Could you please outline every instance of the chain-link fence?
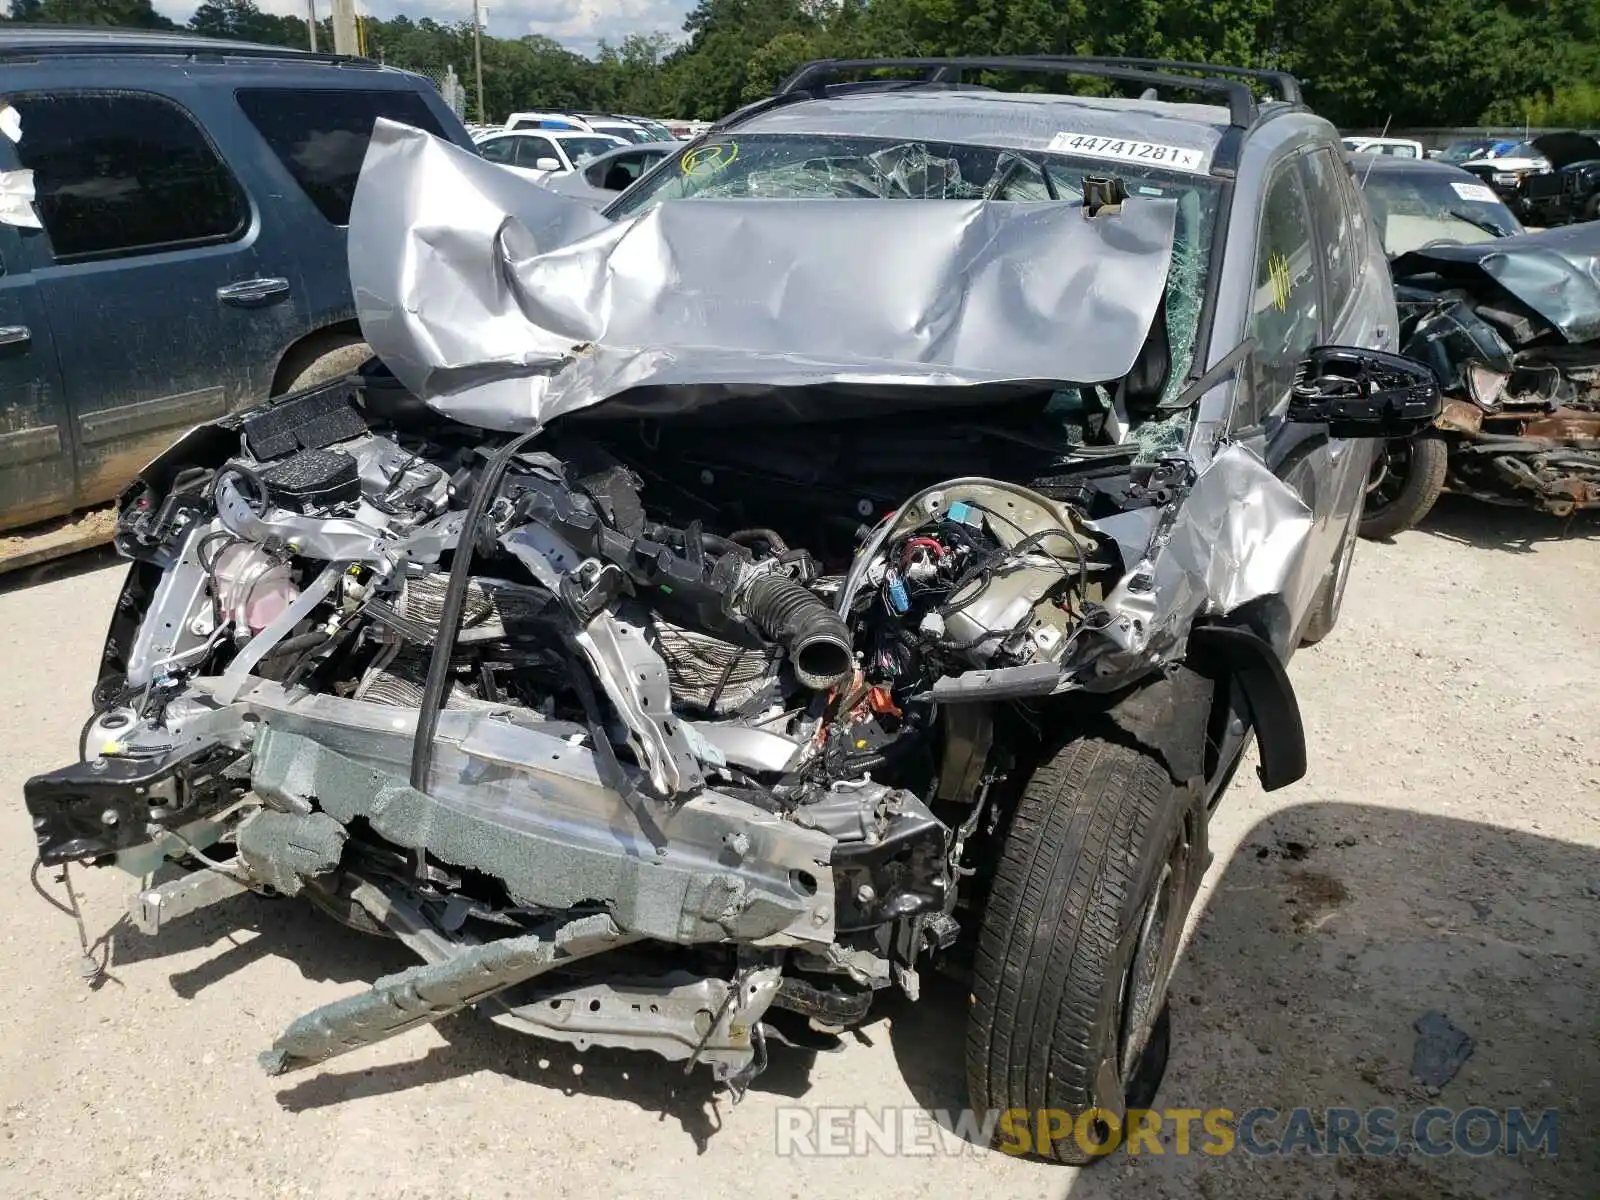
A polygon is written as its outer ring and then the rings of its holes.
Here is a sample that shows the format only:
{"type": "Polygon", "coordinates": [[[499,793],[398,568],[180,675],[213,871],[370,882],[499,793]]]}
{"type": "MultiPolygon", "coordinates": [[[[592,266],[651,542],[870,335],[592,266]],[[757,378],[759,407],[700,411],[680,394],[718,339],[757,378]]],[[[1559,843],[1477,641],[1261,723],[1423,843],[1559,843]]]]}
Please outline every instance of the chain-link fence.
{"type": "Polygon", "coordinates": [[[447,106],[461,119],[467,120],[467,105],[466,90],[453,66],[448,65],[441,70],[423,70],[416,72],[430,79],[438,89],[447,106]]]}

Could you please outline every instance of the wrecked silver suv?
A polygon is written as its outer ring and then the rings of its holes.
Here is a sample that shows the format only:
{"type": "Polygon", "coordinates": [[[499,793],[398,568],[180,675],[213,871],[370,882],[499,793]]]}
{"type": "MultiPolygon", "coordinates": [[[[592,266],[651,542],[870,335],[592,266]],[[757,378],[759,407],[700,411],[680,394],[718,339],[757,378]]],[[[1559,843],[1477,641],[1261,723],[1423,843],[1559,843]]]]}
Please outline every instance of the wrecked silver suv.
{"type": "Polygon", "coordinates": [[[360,375],[195,429],[146,471],[124,501],[116,544],[134,562],[112,622],[82,761],[26,784],[42,861],[112,863],[153,879],[132,914],[144,930],[239,889],[307,900],[360,930],[398,936],[424,963],[294,1021],[263,1057],[273,1073],[312,1064],[468,1006],[512,1027],[579,1045],[649,1049],[743,1088],[776,1040],[858,1025],[886,988],[913,998],[930,963],[971,977],[967,1059],[974,1107],[1118,1111],[1163,1061],[1167,980],[1206,859],[1206,820],[1254,733],[1267,788],[1304,772],[1302,728],[1283,662],[1337,615],[1372,444],[1431,421],[1440,400],[1429,372],[1367,347],[1395,313],[1381,251],[1341,229],[1358,290],[1329,322],[1315,244],[1275,238],[1304,225],[1306,194],[1336,213],[1360,204],[1346,172],[1317,181],[1309,154],[1338,165],[1337,133],[1289,98],[1259,110],[1244,85],[1100,62],[1003,61],[1010,70],[1083,74],[1221,99],[1210,106],[952,89],[947,80],[975,61],[907,64],[927,81],[833,87],[808,67],[771,102],[737,115],[624,195],[614,221],[411,128],[379,122],[354,202],[349,259],[364,332],[378,357],[360,375]]]}

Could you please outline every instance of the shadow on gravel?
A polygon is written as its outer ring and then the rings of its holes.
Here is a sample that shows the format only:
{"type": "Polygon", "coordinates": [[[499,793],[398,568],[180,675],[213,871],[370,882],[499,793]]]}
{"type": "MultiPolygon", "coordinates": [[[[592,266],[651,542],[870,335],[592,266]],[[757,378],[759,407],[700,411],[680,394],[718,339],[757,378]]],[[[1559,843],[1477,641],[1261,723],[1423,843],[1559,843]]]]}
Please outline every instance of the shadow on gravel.
{"type": "MultiPolygon", "coordinates": [[[[463,1013],[435,1024],[447,1044],[407,1061],[360,1068],[360,1053],[287,1076],[276,1098],[287,1111],[300,1112],[427,1086],[484,1071],[569,1094],[593,1095],[626,1102],[679,1124],[703,1154],[729,1108],[728,1093],[702,1068],[686,1075],[682,1066],[643,1052],[596,1049],[583,1051],[498,1026],[471,1013],[463,1013]]],[[[123,965],[210,949],[209,958],[168,978],[175,991],[187,1000],[261,959],[275,956],[291,963],[308,979],[351,985],[350,991],[417,963],[415,956],[398,942],[348,930],[302,901],[266,899],[246,894],[217,903],[175,922],[154,939],[141,934],[123,917],[104,934],[111,942],[110,972],[123,965]]],[[[796,1098],[808,1091],[815,1052],[777,1045],[771,1047],[768,1069],[752,1084],[752,1091],[796,1098]]],[[[302,1014],[297,1009],[272,1013],[272,1021],[283,1027],[302,1014]]]]}
{"type": "Polygon", "coordinates": [[[1565,540],[1600,541],[1600,510],[1579,511],[1565,518],[1525,509],[1492,505],[1461,496],[1444,495],[1419,527],[1420,531],[1455,543],[1515,553],[1530,553],[1538,543],[1565,540]]]}
{"type": "Polygon", "coordinates": [[[212,948],[214,953],[196,966],[169,975],[175,993],[188,1000],[260,959],[276,956],[294,964],[307,979],[343,983],[365,983],[415,963],[414,957],[400,943],[347,930],[302,902],[243,894],[214,904],[173,922],[154,937],[144,935],[124,915],[99,937],[111,941],[108,969],[212,948]]]}
{"type": "Polygon", "coordinates": [[[0,594],[10,593],[52,581],[72,578],[111,567],[126,566],[125,560],[120,559],[108,544],[33,566],[0,574],[0,594]]]}
{"type": "MultiPolygon", "coordinates": [[[[447,1045],[431,1047],[422,1057],[366,1069],[313,1068],[276,1094],[283,1109],[296,1113],[437,1084],[485,1071],[569,1095],[595,1096],[634,1105],[660,1122],[675,1121],[703,1155],[731,1109],[728,1095],[703,1068],[686,1075],[681,1067],[644,1052],[591,1049],[583,1052],[564,1044],[535,1039],[470,1014],[459,1014],[436,1024],[447,1045]]],[[[793,1068],[776,1059],[753,1090],[769,1091],[776,1075],[793,1074],[793,1068]]]]}
{"type": "MultiPolygon", "coordinates": [[[[1221,871],[1172,985],[1172,1051],[1157,1109],[1228,1110],[1237,1143],[1226,1155],[1200,1153],[1212,1141],[1196,1118],[1188,1154],[1179,1154],[1173,1118],[1161,1125],[1160,1153],[1117,1151],[1088,1172],[1060,1172],[1061,1187],[1074,1200],[1132,1196],[1239,1200],[1312,1194],[1332,1200],[1467,1200],[1600,1194],[1600,855],[1595,849],[1485,825],[1377,807],[1316,803],[1275,813],[1256,826],[1221,871]],[[1546,1112],[1555,1113],[1557,1152],[1355,1155],[1260,1153],[1248,1148],[1238,1124],[1252,1108],[1273,1110],[1250,1124],[1256,1148],[1279,1150],[1291,1110],[1307,1109],[1316,1145],[1327,1135],[1327,1109],[1393,1109],[1401,1146],[1410,1145],[1416,1120],[1431,1108],[1489,1110],[1504,1127],[1509,1110],[1521,1108],[1535,1126],[1546,1112]],[[1410,1077],[1419,1016],[1439,1012],[1474,1041],[1470,1058],[1435,1094],[1410,1077]]],[[[445,1042],[412,1059],[364,1068],[357,1057],[286,1078],[276,1096],[285,1110],[302,1112],[488,1072],[542,1087],[622,1101],[679,1126],[702,1153],[728,1118],[728,1097],[702,1068],[691,1073],[643,1052],[575,1050],[461,1014],[437,1026],[445,1042]]],[[[214,946],[239,928],[255,934],[171,979],[188,996],[262,955],[284,956],[311,978],[363,984],[413,961],[400,946],[345,930],[303,904],[241,897],[177,923],[156,942],[119,930],[112,964],[214,946]]],[[[925,971],[923,1000],[915,1004],[884,996],[883,1013],[854,1036],[869,1043],[886,1036],[917,1104],[954,1113],[966,1104],[963,1059],[966,988],[925,971]]],[[[809,1090],[814,1053],[777,1046],[754,1091],[801,1099],[809,1090]]],[[[1429,1125],[1433,1137],[1449,1138],[1452,1121],[1429,1125]]]]}
{"type": "MultiPolygon", "coordinates": [[[[1209,1142],[1197,1118],[1189,1155],[1178,1154],[1173,1119],[1163,1121],[1160,1154],[1115,1152],[1108,1161],[1068,1179],[1071,1200],[1123,1197],[1267,1197],[1311,1195],[1345,1200],[1600,1196],[1600,854],[1592,848],[1474,823],[1376,807],[1316,804],[1280,811],[1256,826],[1224,869],[1181,962],[1172,989],[1173,1042],[1168,1071],[1154,1105],[1159,1109],[1231,1110],[1235,1125],[1253,1107],[1276,1110],[1251,1124],[1257,1146],[1280,1150],[1292,1109],[1310,1109],[1312,1129],[1326,1133],[1326,1109],[1393,1109],[1402,1151],[1383,1156],[1246,1153],[1243,1139],[1225,1156],[1197,1152],[1209,1142]],[[1556,1114],[1557,1157],[1540,1152],[1422,1155],[1410,1138],[1419,1115],[1436,1106],[1456,1114],[1479,1105],[1504,1125],[1509,1109],[1556,1114]],[[1418,1017],[1439,1012],[1473,1039],[1471,1057],[1441,1089],[1432,1092],[1411,1079],[1418,1017]]],[[[1424,1129],[1435,1139],[1450,1138],[1446,1120],[1424,1129]]],[[[1491,1127],[1480,1120],[1469,1136],[1485,1140],[1491,1127]]]]}
{"type": "MultiPolygon", "coordinates": [[[[422,1058],[365,1069],[314,1068],[276,1095],[281,1107],[297,1113],[364,1098],[388,1095],[485,1071],[571,1095],[593,1096],[632,1104],[664,1121],[675,1120],[703,1155],[731,1107],[728,1092],[702,1067],[686,1073],[682,1064],[667,1062],[651,1053],[593,1048],[584,1052],[565,1044],[538,1039],[468,1013],[455,1015],[435,1025],[448,1045],[432,1047],[422,1058]]],[[[774,1046],[768,1067],[752,1084],[751,1091],[797,1099],[809,1089],[814,1052],[774,1046]]]]}
{"type": "MultiPolygon", "coordinates": [[[[1117,1151],[1093,1168],[1059,1175],[1070,1200],[1317,1197],[1332,1200],[1430,1200],[1600,1195],[1600,853],[1587,847],[1479,824],[1374,807],[1317,803],[1276,813],[1255,827],[1223,869],[1171,985],[1172,1051],[1154,1108],[1196,1110],[1187,1155],[1179,1152],[1174,1118],[1162,1122],[1159,1153],[1117,1151]],[[1422,1155],[1411,1138],[1418,1117],[1435,1105],[1455,1115],[1475,1106],[1494,1111],[1504,1134],[1509,1109],[1522,1108],[1533,1125],[1554,1109],[1558,1152],[1422,1155]],[[1325,1136],[1327,1109],[1393,1109],[1402,1150],[1386,1156],[1246,1152],[1238,1120],[1254,1108],[1274,1110],[1251,1124],[1257,1147],[1279,1151],[1292,1110],[1304,1107],[1325,1136]],[[1440,1012],[1474,1040],[1471,1055],[1454,1078],[1432,1093],[1410,1077],[1418,1017],[1440,1012]],[[1228,1109],[1236,1143],[1228,1154],[1207,1154],[1201,1113],[1228,1109]]],[[[926,988],[921,1002],[890,1005],[890,1033],[899,1066],[917,1102],[929,1110],[958,1110],[967,1103],[962,1060],[967,989],[945,980],[926,988]]],[[[1424,1133],[1449,1138],[1452,1122],[1435,1122],[1424,1133]]],[[[1484,1139],[1490,1127],[1480,1122],[1469,1136],[1484,1139]]]]}

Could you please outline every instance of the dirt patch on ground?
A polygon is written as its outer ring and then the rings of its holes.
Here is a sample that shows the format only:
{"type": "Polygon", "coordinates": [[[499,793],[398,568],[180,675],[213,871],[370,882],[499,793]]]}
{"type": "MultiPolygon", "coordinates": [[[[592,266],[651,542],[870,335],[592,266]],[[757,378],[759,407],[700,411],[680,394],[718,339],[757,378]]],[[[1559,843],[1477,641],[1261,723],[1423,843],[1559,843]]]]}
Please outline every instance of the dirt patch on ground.
{"type": "Polygon", "coordinates": [[[118,513],[114,504],[76,513],[62,518],[12,531],[0,536],[0,574],[20,571],[108,543],[115,532],[118,513]]]}
{"type": "Polygon", "coordinates": [[[1293,906],[1293,918],[1297,931],[1304,932],[1316,928],[1334,914],[1349,898],[1349,891],[1341,881],[1326,873],[1314,871],[1289,872],[1288,881],[1290,893],[1287,899],[1293,906]]]}

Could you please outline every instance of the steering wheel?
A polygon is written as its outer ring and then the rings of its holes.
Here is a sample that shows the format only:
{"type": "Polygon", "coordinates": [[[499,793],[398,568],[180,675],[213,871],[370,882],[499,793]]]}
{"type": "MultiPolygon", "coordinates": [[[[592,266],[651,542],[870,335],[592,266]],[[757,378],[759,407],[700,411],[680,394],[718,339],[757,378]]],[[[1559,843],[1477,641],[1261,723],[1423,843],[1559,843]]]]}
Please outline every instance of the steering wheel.
{"type": "Polygon", "coordinates": [[[1423,250],[1431,248],[1445,246],[1459,246],[1465,244],[1454,238],[1436,238],[1425,243],[1418,249],[1423,250]]]}

